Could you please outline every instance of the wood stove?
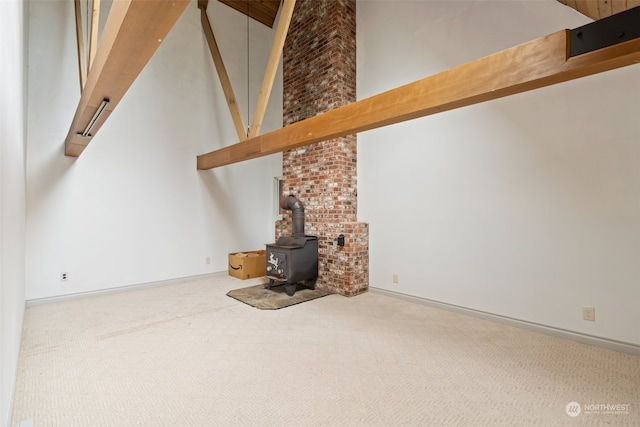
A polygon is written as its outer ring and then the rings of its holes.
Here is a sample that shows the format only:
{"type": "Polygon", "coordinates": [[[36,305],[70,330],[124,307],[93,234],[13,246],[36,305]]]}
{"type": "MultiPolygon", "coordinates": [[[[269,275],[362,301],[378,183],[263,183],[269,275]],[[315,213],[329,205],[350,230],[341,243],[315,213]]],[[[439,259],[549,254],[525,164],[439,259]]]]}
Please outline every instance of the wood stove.
{"type": "Polygon", "coordinates": [[[280,206],[285,209],[292,210],[292,236],[281,236],[276,243],[266,245],[266,269],[269,282],[268,289],[277,282],[284,283],[287,295],[293,296],[299,283],[311,289],[315,289],[315,285],[318,275],[318,237],[304,235],[304,208],[301,202],[294,196],[289,195],[281,200],[280,206]]]}

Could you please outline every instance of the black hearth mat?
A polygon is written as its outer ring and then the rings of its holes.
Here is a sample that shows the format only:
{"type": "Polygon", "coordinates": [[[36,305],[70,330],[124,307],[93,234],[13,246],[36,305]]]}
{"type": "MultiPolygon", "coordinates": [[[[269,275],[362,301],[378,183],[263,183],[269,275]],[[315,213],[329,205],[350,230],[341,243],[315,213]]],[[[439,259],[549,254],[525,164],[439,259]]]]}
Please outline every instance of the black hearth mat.
{"type": "Polygon", "coordinates": [[[326,296],[332,293],[317,289],[312,290],[302,285],[298,285],[295,293],[292,297],[286,294],[284,284],[271,286],[271,289],[267,289],[267,283],[257,285],[230,291],[226,294],[237,300],[259,309],[266,310],[274,310],[290,306],[326,296]]]}

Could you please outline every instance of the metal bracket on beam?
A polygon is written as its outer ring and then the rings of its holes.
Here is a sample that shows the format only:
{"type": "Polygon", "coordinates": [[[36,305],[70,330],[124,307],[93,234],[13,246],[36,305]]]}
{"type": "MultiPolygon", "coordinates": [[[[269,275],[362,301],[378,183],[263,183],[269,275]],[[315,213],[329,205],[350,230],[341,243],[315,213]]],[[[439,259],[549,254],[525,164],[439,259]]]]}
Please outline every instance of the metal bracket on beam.
{"type": "Polygon", "coordinates": [[[640,38],[640,6],[638,6],[571,30],[570,33],[570,57],[576,56],[638,38],[640,38]]]}

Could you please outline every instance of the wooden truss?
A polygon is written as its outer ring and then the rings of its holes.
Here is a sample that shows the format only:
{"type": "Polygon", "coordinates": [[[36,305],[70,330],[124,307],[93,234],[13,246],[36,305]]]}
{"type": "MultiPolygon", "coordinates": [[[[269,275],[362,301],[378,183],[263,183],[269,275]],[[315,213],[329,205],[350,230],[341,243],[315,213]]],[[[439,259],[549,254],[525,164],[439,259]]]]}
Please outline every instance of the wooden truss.
{"type": "Polygon", "coordinates": [[[100,0],[92,0],[92,8],[90,30],[89,43],[90,47],[89,52],[88,67],[87,64],[87,58],[84,43],[84,35],[82,23],[81,0],[74,0],[75,12],[76,31],[77,41],[77,48],[78,52],[80,88],[82,93],[86,84],[87,76],[87,71],[93,63],[97,49],[98,30],[99,26],[100,0]]]}
{"type": "Polygon", "coordinates": [[[201,10],[201,21],[211,55],[221,83],[239,140],[243,141],[249,137],[257,136],[262,124],[273,85],[293,12],[295,5],[295,0],[284,0],[277,26],[275,35],[255,110],[252,123],[248,131],[242,119],[232,87],[227,73],[209,20],[206,13],[208,0],[198,0],[198,6],[201,10]]]}
{"type": "Polygon", "coordinates": [[[635,39],[570,58],[570,30],[562,30],[417,81],[307,119],[268,133],[250,138],[235,144],[197,157],[197,169],[210,169],[267,155],[330,139],[340,137],[503,97],[638,63],[640,62],[640,38],[635,39]]]}
{"type": "MultiPolygon", "coordinates": [[[[101,0],[93,0],[93,6],[88,67],[86,59],[81,19],[80,0],[75,0],[80,82],[82,94],[75,116],[65,142],[65,155],[78,157],[105,121],[146,64],[188,4],[190,0],[179,0],[175,2],[139,0],[123,0],[114,2],[101,39],[100,48],[96,50],[99,6],[101,0]]],[[[261,128],[295,5],[295,0],[284,0],[273,44],[250,128],[246,128],[239,111],[235,96],[211,27],[206,11],[208,0],[198,0],[198,6],[201,10],[201,21],[205,35],[239,139],[243,140],[250,136],[256,136],[261,128]]]]}

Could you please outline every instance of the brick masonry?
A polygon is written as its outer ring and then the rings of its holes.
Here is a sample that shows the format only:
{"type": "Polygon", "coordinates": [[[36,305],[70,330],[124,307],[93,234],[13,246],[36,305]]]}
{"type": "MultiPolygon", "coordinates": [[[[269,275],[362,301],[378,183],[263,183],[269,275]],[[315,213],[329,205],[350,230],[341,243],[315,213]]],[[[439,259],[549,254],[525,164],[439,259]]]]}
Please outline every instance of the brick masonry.
{"type": "MultiPolygon", "coordinates": [[[[346,296],[353,296],[368,290],[368,224],[357,221],[357,135],[350,135],[283,152],[283,193],[297,196],[305,205],[306,234],[319,236],[319,270],[318,287],[346,296]],[[336,240],[342,233],[345,237],[345,247],[339,247],[336,240]]],[[[356,2],[352,0],[297,0],[283,53],[283,122],[284,126],[356,101],[356,2]]],[[[276,237],[291,234],[291,213],[286,211],[283,220],[276,222],[276,237]]]]}

